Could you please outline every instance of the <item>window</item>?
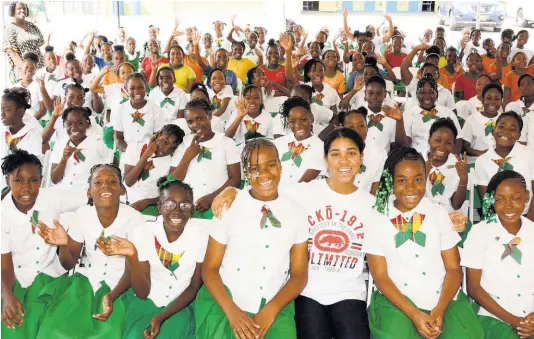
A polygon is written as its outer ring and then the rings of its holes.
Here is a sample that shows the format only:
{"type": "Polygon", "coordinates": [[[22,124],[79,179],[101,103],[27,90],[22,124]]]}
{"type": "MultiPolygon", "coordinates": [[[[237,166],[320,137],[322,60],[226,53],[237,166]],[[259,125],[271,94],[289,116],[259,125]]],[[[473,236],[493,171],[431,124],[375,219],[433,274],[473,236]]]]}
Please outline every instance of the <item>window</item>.
{"type": "Polygon", "coordinates": [[[435,10],[435,1],[422,1],[422,6],[421,11],[424,12],[434,12],[435,10]]]}
{"type": "Polygon", "coordinates": [[[319,1],[303,1],[303,11],[318,11],[319,9],[319,1]]]}

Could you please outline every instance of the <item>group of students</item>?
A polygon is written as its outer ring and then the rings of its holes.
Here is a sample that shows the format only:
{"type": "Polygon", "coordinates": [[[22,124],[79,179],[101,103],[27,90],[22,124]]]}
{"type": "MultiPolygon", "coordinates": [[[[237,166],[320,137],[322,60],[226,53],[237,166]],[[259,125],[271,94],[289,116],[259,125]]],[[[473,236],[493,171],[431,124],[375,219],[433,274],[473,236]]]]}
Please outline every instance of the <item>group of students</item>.
{"type": "Polygon", "coordinates": [[[135,39],[120,33],[118,38],[125,47],[111,44],[105,36],[89,34],[79,43],[85,54],[78,60],[72,42],[67,53],[59,58],[48,45],[40,71],[34,55],[25,55],[20,83],[4,91],[1,104],[4,139],[2,143],[2,336],[8,338],[340,338],[534,338],[534,204],[530,204],[534,181],[534,75],[525,46],[529,32],[504,32],[499,51],[475,29],[460,44],[460,50],[445,45],[444,30],[438,28],[430,48],[433,31],[425,30],[424,43],[411,49],[388,15],[382,36],[372,24],[363,32],[350,33],[345,12],[341,39],[330,39],[325,28],[307,45],[307,32],[297,24],[265,45],[267,30],[233,26],[225,38],[223,22],[214,22],[215,33],[201,37],[195,27],[179,32],[177,24],[163,51],[154,25],[143,51],[136,51],[135,39]],[[465,217],[469,203],[480,212],[480,223],[465,217]]]}

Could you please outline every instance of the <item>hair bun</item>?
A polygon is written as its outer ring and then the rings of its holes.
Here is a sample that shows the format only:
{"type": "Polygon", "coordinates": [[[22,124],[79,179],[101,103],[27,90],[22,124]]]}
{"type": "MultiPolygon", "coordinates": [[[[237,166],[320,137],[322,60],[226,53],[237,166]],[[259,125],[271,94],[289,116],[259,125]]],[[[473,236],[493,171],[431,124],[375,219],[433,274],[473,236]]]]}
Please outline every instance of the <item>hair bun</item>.
{"type": "Polygon", "coordinates": [[[49,45],[50,46],[46,46],[45,48],[45,52],[47,52],[45,53],[52,52],[54,51],[54,47],[49,45]]]}
{"type": "Polygon", "coordinates": [[[22,56],[23,61],[29,60],[34,62],[37,63],[39,62],[39,57],[36,53],[30,52],[26,52],[25,54],[24,52],[23,58],[22,56]]]}
{"type": "Polygon", "coordinates": [[[276,47],[277,45],[276,46],[276,41],[272,38],[270,39],[269,39],[268,43],[268,47],[274,47],[272,46],[276,47]]]}
{"type": "Polygon", "coordinates": [[[377,64],[377,59],[374,57],[370,56],[366,56],[365,59],[365,65],[367,65],[376,66],[377,64]]]}
{"type": "Polygon", "coordinates": [[[65,55],[65,59],[68,61],[75,60],[76,58],[75,54],[70,52],[65,55]]]}

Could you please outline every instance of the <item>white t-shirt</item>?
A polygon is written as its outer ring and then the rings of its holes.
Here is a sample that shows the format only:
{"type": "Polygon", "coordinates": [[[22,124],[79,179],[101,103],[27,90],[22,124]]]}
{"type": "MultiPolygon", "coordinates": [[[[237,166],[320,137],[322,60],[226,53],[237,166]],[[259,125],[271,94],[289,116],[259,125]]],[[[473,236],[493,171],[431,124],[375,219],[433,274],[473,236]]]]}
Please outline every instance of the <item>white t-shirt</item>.
{"type": "Polygon", "coordinates": [[[259,311],[263,298],[265,303],[270,302],[288,280],[290,272],[290,252],[293,245],[305,243],[308,238],[308,232],[305,213],[301,210],[297,202],[285,196],[280,196],[275,200],[264,202],[253,199],[248,189],[238,193],[231,209],[225,212],[222,219],[213,219],[210,236],[216,241],[226,246],[224,256],[219,272],[223,283],[231,292],[233,301],[241,310],[255,314],[259,311]],[[270,218],[263,218],[270,211],[270,218]],[[265,224],[260,223],[265,219],[265,224]]]}
{"type": "Polygon", "coordinates": [[[521,99],[510,103],[506,106],[506,111],[513,111],[522,117],[523,121],[523,127],[521,132],[521,136],[519,141],[523,142],[527,142],[529,138],[529,134],[530,124],[532,124],[532,120],[534,115],[534,103],[529,108],[525,107],[525,102],[521,99]]]}
{"type": "Polygon", "coordinates": [[[456,246],[461,237],[454,231],[454,227],[446,211],[426,198],[422,199],[414,209],[403,214],[393,206],[394,195],[389,202],[386,222],[373,223],[373,227],[367,228],[364,249],[365,253],[384,257],[387,263],[388,276],[404,296],[409,298],[418,308],[429,311],[433,309],[438,303],[442,290],[446,272],[441,253],[456,246]],[[426,239],[420,244],[408,238],[404,243],[399,236],[401,234],[394,224],[397,220],[407,224],[413,218],[422,220],[421,226],[416,232],[416,239],[426,239]]]}
{"type": "Polygon", "coordinates": [[[148,297],[158,307],[167,306],[183,293],[190,283],[198,263],[203,263],[209,236],[204,220],[194,219],[189,219],[182,233],[178,239],[170,243],[165,232],[162,218],[158,218],[155,222],[147,221],[143,227],[137,227],[132,236],[133,242],[138,252],[139,262],[148,262],[150,266],[151,289],[148,297]]]}
{"type": "Polygon", "coordinates": [[[111,109],[110,122],[112,125],[116,121],[119,110],[120,105],[125,103],[129,101],[129,95],[124,87],[124,84],[120,83],[114,83],[103,86],[104,90],[105,101],[107,109],[111,109]]]}
{"type": "Polygon", "coordinates": [[[52,73],[47,72],[46,67],[37,70],[36,74],[36,78],[43,78],[43,79],[45,83],[45,87],[50,96],[51,95],[52,95],[59,80],[61,80],[64,76],[60,66],[58,64],[52,73]]]}
{"type": "MultiPolygon", "coordinates": [[[[262,111],[257,118],[252,118],[247,114],[242,120],[234,136],[235,144],[239,144],[244,142],[246,133],[250,131],[255,131],[265,137],[269,138],[273,138],[273,120],[272,116],[268,112],[262,111]]],[[[228,129],[237,118],[239,114],[237,110],[234,110],[225,128],[228,129]]]]}
{"type": "Polygon", "coordinates": [[[160,87],[158,86],[151,90],[149,97],[150,99],[163,110],[165,117],[167,123],[171,123],[177,118],[177,114],[179,110],[184,110],[186,105],[188,101],[186,93],[181,89],[174,86],[173,91],[167,96],[162,92],[160,87]]]}
{"type": "Polygon", "coordinates": [[[148,98],[144,107],[138,110],[133,108],[130,101],[125,102],[124,104],[120,105],[118,110],[117,119],[114,124],[114,130],[120,132],[124,132],[124,139],[127,144],[143,142],[149,140],[155,132],[160,131],[165,124],[165,116],[162,109],[151,100],[148,98]],[[142,117],[137,120],[134,115],[142,117]]]}
{"type": "MultiPolygon", "coordinates": [[[[357,109],[362,106],[367,106],[367,102],[365,98],[365,86],[353,96],[350,101],[349,104],[350,109],[357,109]]],[[[391,98],[389,93],[386,93],[386,97],[384,98],[383,105],[386,105],[392,107],[396,104],[394,100],[391,98]]]]}
{"type": "MultiPolygon", "coordinates": [[[[322,106],[330,109],[333,105],[337,108],[341,100],[338,94],[331,86],[324,82],[323,83],[323,90],[320,92],[316,90],[312,96],[312,102],[322,106]]],[[[311,83],[306,84],[313,87],[311,83]]]]}
{"type": "MultiPolygon", "coordinates": [[[[40,86],[38,85],[37,81],[33,80],[27,87],[22,86],[22,81],[20,81],[13,85],[12,88],[15,87],[21,87],[27,90],[30,94],[30,99],[31,108],[27,109],[27,110],[31,115],[35,115],[40,109],[40,104],[43,100],[40,90],[40,86]]],[[[46,84],[45,87],[46,89],[46,84]]]]}
{"type": "MultiPolygon", "coordinates": [[[[534,223],[525,217],[521,218],[522,227],[516,235],[510,234],[502,225],[497,216],[497,221],[490,223],[483,221],[473,226],[464,244],[461,260],[461,265],[472,269],[482,270],[480,285],[498,304],[508,312],[518,317],[524,317],[534,311],[534,271],[532,263],[534,259],[534,223]],[[522,253],[521,263],[517,262],[511,254],[504,257],[506,246],[516,237],[520,237],[520,243],[514,248],[522,253]]],[[[487,316],[500,320],[481,306],[478,315],[487,316]]]]}
{"type": "Polygon", "coordinates": [[[462,62],[464,69],[468,69],[467,64],[467,57],[472,53],[477,53],[481,56],[485,55],[487,54],[486,50],[482,47],[482,43],[480,42],[479,41],[479,46],[474,46],[472,42],[473,41],[468,41],[464,49],[464,53],[462,62]]]}
{"type": "MultiPolygon", "coordinates": [[[[195,159],[190,162],[184,182],[189,184],[193,189],[195,200],[196,200],[219,189],[228,179],[228,173],[227,166],[240,163],[240,156],[234,141],[221,133],[216,133],[212,139],[199,143],[202,150],[195,159]]],[[[176,168],[182,159],[184,154],[194,138],[194,134],[185,137],[183,142],[176,151],[172,159],[171,166],[176,168]]]]}

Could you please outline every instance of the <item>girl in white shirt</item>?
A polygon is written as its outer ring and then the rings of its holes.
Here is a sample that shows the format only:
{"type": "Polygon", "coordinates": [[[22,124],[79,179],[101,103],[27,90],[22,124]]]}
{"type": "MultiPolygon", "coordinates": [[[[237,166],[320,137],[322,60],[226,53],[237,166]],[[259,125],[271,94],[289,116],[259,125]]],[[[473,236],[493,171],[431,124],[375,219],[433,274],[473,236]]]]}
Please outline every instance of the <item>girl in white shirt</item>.
{"type": "Polygon", "coordinates": [[[212,219],[211,205],[214,198],[227,187],[238,187],[241,182],[239,153],[233,140],[218,132],[213,132],[211,124],[211,107],[207,101],[200,99],[195,99],[187,103],[185,120],[193,134],[186,137],[173,157],[171,173],[177,178],[191,185],[197,198],[193,215],[194,218],[212,219]]]}
{"type": "MultiPolygon", "coordinates": [[[[520,115],[523,121],[524,126],[521,133],[520,142],[529,146],[534,146],[529,144],[529,131],[534,125],[534,76],[526,73],[520,77],[518,81],[518,85],[521,92],[521,98],[514,102],[509,103],[506,107],[506,111],[513,111],[520,115]]],[[[532,134],[530,138],[534,137],[532,134]]]]}
{"type": "Polygon", "coordinates": [[[31,95],[31,106],[29,109],[30,113],[38,120],[42,118],[47,113],[43,99],[41,90],[46,91],[44,84],[40,86],[39,82],[34,80],[37,69],[38,57],[35,53],[28,52],[23,57],[21,80],[12,87],[22,87],[28,90],[31,95]]]}
{"type": "Polygon", "coordinates": [[[137,143],[129,145],[123,159],[125,170],[124,182],[127,187],[128,199],[130,206],[143,214],[148,215],[156,216],[158,212],[157,206],[158,198],[158,193],[156,183],[160,177],[167,175],[171,169],[172,159],[172,155],[183,141],[184,137],[184,132],[177,126],[173,124],[169,124],[164,126],[160,132],[156,132],[152,137],[149,142],[143,143],[137,143]]]}
{"type": "Polygon", "coordinates": [[[88,129],[91,125],[90,117],[91,111],[87,108],[77,106],[73,106],[66,109],[63,114],[62,119],[69,138],[66,142],[60,144],[55,147],[50,160],[52,165],[51,174],[51,179],[52,183],[66,189],[81,190],[86,191],[89,185],[86,178],[88,178],[92,167],[98,164],[110,162],[111,151],[103,142],[101,137],[95,134],[88,133],[88,129]]]}
{"type": "Polygon", "coordinates": [[[373,338],[418,338],[422,336],[426,338],[482,338],[482,330],[467,298],[459,289],[462,281],[462,273],[457,245],[460,240],[445,210],[425,198],[426,177],[425,162],[423,158],[415,149],[404,147],[394,150],[389,154],[377,193],[375,208],[387,217],[385,223],[378,222],[366,230],[364,250],[367,254],[369,268],[378,289],[373,294],[369,308],[369,324],[373,338]]]}
{"type": "Polygon", "coordinates": [[[313,102],[331,109],[335,113],[337,113],[337,109],[340,102],[340,98],[337,92],[331,86],[324,82],[325,70],[324,64],[320,61],[315,59],[311,59],[304,65],[304,82],[313,87],[315,91],[311,102],[313,102]]]}
{"type": "Polygon", "coordinates": [[[184,110],[188,100],[185,92],[174,85],[175,81],[175,77],[174,70],[170,67],[165,66],[158,69],[156,73],[157,84],[158,86],[152,89],[150,93],[149,98],[159,105],[163,110],[165,115],[166,123],[171,123],[175,120],[184,116],[184,110]]]}
{"type": "Polygon", "coordinates": [[[278,186],[281,174],[281,165],[276,147],[270,142],[264,139],[255,139],[248,142],[243,150],[242,159],[245,176],[251,187],[238,194],[235,206],[213,225],[202,270],[202,274],[205,284],[200,290],[195,301],[196,334],[197,338],[263,338],[296,338],[293,301],[305,287],[308,273],[307,267],[307,230],[305,214],[295,206],[295,201],[278,194],[278,186]]]}
{"type": "MultiPolygon", "coordinates": [[[[534,156],[528,148],[518,142],[522,128],[524,128],[522,119],[518,114],[512,111],[508,111],[499,115],[497,119],[495,129],[493,133],[495,138],[495,148],[491,148],[476,160],[475,169],[476,182],[480,196],[483,197],[486,191],[489,182],[495,174],[502,171],[511,170],[518,172],[525,178],[527,185],[527,190],[531,195],[534,190],[534,156]]],[[[534,204],[527,204],[526,214],[529,219],[534,219],[534,204]]]]}
{"type": "Polygon", "coordinates": [[[467,291],[479,306],[478,318],[484,330],[484,338],[491,339],[534,338],[534,274],[531,264],[534,260],[534,222],[522,216],[529,199],[528,188],[530,184],[516,171],[504,171],[498,173],[490,180],[484,202],[484,220],[473,228],[465,243],[461,264],[467,268],[467,291]]]}
{"type": "Polygon", "coordinates": [[[65,229],[59,222],[55,221],[55,227],[51,228],[43,223],[39,225],[40,234],[47,244],[60,246],[59,259],[62,266],[66,271],[76,267],[76,274],[62,276],[42,290],[40,298],[46,300],[47,313],[42,319],[37,338],[68,337],[122,338],[125,330],[125,315],[124,306],[121,296],[130,286],[130,278],[125,268],[131,264],[131,258],[116,254],[122,237],[131,241],[133,232],[144,223],[140,213],[120,202],[120,196],[125,194],[120,170],[115,165],[98,165],[93,168],[89,179],[90,185],[87,194],[91,204],[78,209],[67,225],[64,221],[65,229]],[[87,256],[83,260],[83,265],[78,265],[83,247],[87,256]]]}
{"type": "Polygon", "coordinates": [[[58,66],[57,61],[58,60],[56,55],[54,52],[54,46],[46,46],[45,49],[44,59],[45,67],[40,69],[36,73],[36,77],[44,82],[46,90],[50,95],[54,92],[57,82],[63,78],[63,73],[60,66],[58,66]]]}
{"type": "Polygon", "coordinates": [[[468,117],[478,112],[481,112],[484,108],[482,103],[483,99],[482,92],[485,86],[491,83],[492,81],[490,76],[486,74],[480,74],[477,78],[475,88],[477,95],[473,97],[466,101],[464,100],[458,102],[457,105],[458,118],[459,122],[463,125],[468,117]]]}
{"type": "Polygon", "coordinates": [[[207,80],[208,92],[210,96],[212,115],[212,128],[215,132],[224,133],[224,129],[229,119],[234,106],[230,104],[233,97],[233,91],[231,85],[226,85],[224,72],[220,68],[215,68],[209,73],[207,80]]]}
{"type": "Polygon", "coordinates": [[[43,222],[51,224],[53,220],[58,218],[61,213],[73,210],[87,202],[86,192],[78,192],[60,191],[54,188],[40,188],[42,177],[42,165],[37,157],[23,150],[18,150],[4,158],[2,164],[2,175],[7,177],[7,182],[11,192],[4,197],[1,203],[2,289],[2,337],[9,338],[36,338],[39,330],[39,323],[46,310],[45,305],[37,300],[40,290],[56,278],[65,272],[60,266],[56,253],[57,247],[46,244],[38,234],[38,223],[43,222]]]}

